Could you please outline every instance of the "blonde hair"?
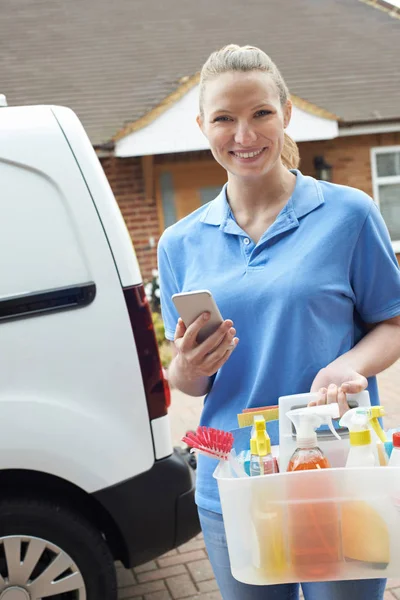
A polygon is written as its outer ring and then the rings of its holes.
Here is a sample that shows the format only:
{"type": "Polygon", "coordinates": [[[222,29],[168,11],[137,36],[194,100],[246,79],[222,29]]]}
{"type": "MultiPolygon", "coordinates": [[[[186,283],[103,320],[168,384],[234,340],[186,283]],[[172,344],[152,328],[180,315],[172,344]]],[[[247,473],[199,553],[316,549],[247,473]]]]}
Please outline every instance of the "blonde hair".
{"type": "MultiPolygon", "coordinates": [[[[270,57],[264,52],[258,48],[251,46],[241,46],[230,44],[211,54],[203,66],[200,75],[200,89],[199,94],[200,114],[203,114],[203,110],[205,87],[207,82],[216,76],[227,72],[236,71],[246,72],[253,71],[261,71],[270,75],[278,90],[281,105],[284,106],[289,98],[289,92],[285,82],[277,67],[270,57]]],[[[296,168],[299,166],[300,160],[298,148],[294,140],[285,132],[284,135],[284,143],[281,155],[281,159],[284,166],[289,169],[296,168]]]]}

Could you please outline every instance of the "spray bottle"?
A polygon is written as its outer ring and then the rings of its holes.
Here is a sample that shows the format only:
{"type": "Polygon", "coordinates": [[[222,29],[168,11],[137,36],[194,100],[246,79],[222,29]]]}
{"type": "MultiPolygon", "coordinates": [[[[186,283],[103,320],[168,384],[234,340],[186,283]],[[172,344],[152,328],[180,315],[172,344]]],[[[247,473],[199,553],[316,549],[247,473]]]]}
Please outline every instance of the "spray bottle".
{"type": "Polygon", "coordinates": [[[340,426],[348,428],[350,437],[350,449],[345,467],[371,467],[377,465],[376,456],[373,449],[371,432],[369,428],[369,418],[364,409],[355,408],[346,412],[339,422],[340,426]]]}
{"type": "MultiPolygon", "coordinates": [[[[341,502],[341,530],[343,557],[347,561],[364,563],[370,567],[386,569],[390,560],[390,535],[388,527],[379,505],[375,508],[369,503],[360,499],[341,502]]],[[[383,452],[384,447],[381,440],[386,438],[385,434],[379,424],[378,418],[384,414],[384,407],[377,406],[369,408],[360,407],[349,410],[340,420],[340,425],[348,428],[350,433],[350,450],[345,467],[374,467],[387,462],[381,462],[381,453],[379,449],[383,452]],[[374,436],[378,440],[378,444],[375,444],[374,436]]]]}
{"type": "Polygon", "coordinates": [[[297,447],[289,462],[287,471],[295,471],[330,467],[329,462],[318,446],[316,430],[323,424],[327,424],[332,433],[337,439],[341,439],[333,426],[332,419],[340,417],[339,407],[337,403],[331,403],[329,404],[302,408],[289,411],[287,415],[295,426],[297,447]]]}
{"type": "Polygon", "coordinates": [[[348,428],[350,432],[350,450],[346,466],[387,466],[387,459],[383,443],[387,441],[386,435],[379,423],[379,418],[385,415],[385,409],[381,406],[374,406],[372,407],[358,407],[347,411],[340,421],[340,425],[348,428]]]}
{"type": "Polygon", "coordinates": [[[364,410],[367,414],[372,431],[372,440],[374,452],[375,452],[380,466],[386,466],[388,462],[385,450],[384,443],[387,442],[387,437],[379,422],[379,418],[385,416],[385,410],[383,406],[378,405],[362,409],[360,406],[358,410],[364,410]]]}
{"type": "Polygon", "coordinates": [[[400,432],[397,432],[393,434],[392,442],[393,446],[393,450],[390,457],[389,462],[389,466],[398,467],[400,466],[400,432]]]}
{"type": "Polygon", "coordinates": [[[279,471],[276,459],[271,455],[271,442],[267,432],[265,420],[263,416],[259,415],[254,417],[254,423],[252,436],[250,442],[251,457],[250,462],[250,475],[252,476],[265,475],[275,473],[279,471]]]}
{"type": "MultiPolygon", "coordinates": [[[[329,477],[321,477],[316,473],[296,474],[288,479],[289,504],[288,523],[290,558],[293,568],[300,581],[329,580],[336,579],[342,557],[341,549],[339,507],[337,503],[331,500],[337,493],[329,477]]],[[[287,415],[296,427],[297,448],[289,461],[288,471],[299,471],[329,468],[329,462],[318,446],[316,429],[323,424],[327,424],[334,436],[340,439],[332,423],[332,418],[338,418],[340,413],[338,403],[301,408],[289,411],[287,415]]]]}

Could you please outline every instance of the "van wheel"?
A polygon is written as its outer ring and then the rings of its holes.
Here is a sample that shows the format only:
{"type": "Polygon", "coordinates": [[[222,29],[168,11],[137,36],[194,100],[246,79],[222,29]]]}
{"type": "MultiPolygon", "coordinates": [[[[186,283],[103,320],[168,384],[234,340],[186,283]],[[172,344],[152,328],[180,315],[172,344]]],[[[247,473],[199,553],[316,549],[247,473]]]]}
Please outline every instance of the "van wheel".
{"type": "Polygon", "coordinates": [[[7,600],[96,600],[115,600],[117,596],[116,576],[113,558],[100,532],[81,516],[69,509],[51,502],[16,499],[0,502],[0,600],[7,600]]]}

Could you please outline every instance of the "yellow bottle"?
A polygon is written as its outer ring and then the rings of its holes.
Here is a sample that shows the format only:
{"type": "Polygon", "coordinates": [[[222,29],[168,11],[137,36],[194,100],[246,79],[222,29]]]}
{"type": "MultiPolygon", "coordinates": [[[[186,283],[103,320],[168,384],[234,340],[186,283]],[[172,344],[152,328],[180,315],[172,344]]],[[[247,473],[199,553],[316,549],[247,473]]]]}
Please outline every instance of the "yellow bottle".
{"type": "Polygon", "coordinates": [[[270,439],[266,430],[266,426],[265,419],[261,416],[258,415],[254,417],[254,432],[250,442],[251,459],[250,460],[250,475],[253,476],[265,475],[279,472],[278,465],[276,459],[272,456],[270,439]]]}
{"type": "MultiPolygon", "coordinates": [[[[263,583],[271,583],[279,579],[287,565],[284,530],[283,508],[280,499],[275,502],[271,495],[273,487],[266,489],[264,482],[258,480],[252,491],[252,517],[257,543],[255,555],[257,556],[256,567],[263,583]]],[[[272,456],[270,439],[266,431],[265,419],[261,416],[255,416],[254,421],[254,432],[251,442],[251,461],[250,472],[252,476],[272,474],[279,471],[276,460],[272,456]]]]}

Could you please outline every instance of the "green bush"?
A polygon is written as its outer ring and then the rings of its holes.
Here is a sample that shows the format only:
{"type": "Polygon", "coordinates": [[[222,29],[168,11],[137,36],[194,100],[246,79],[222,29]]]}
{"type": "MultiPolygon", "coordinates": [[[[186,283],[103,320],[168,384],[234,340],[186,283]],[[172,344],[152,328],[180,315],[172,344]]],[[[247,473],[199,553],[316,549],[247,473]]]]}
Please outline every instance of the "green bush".
{"type": "Polygon", "coordinates": [[[159,347],[165,340],[165,331],[164,326],[161,315],[159,312],[153,312],[152,314],[152,318],[156,337],[158,345],[159,347]]]}
{"type": "Polygon", "coordinates": [[[152,276],[152,280],[148,281],[145,286],[146,295],[151,306],[154,329],[159,351],[161,363],[164,368],[168,367],[172,359],[173,354],[170,342],[165,337],[165,331],[163,322],[160,311],[160,301],[159,280],[158,271],[153,269],[152,276]]]}
{"type": "Polygon", "coordinates": [[[160,312],[161,308],[160,307],[160,289],[159,287],[160,283],[158,271],[155,268],[152,272],[152,279],[145,284],[145,292],[153,312],[160,312]]]}
{"type": "Polygon", "coordinates": [[[164,368],[168,368],[169,365],[173,357],[173,351],[171,343],[167,340],[165,340],[164,343],[159,346],[159,350],[161,363],[164,368]]]}
{"type": "Polygon", "coordinates": [[[152,315],[153,324],[159,351],[161,363],[164,368],[167,368],[172,360],[173,354],[172,348],[170,343],[165,337],[165,331],[163,322],[160,313],[156,312],[153,312],[152,315]]]}

